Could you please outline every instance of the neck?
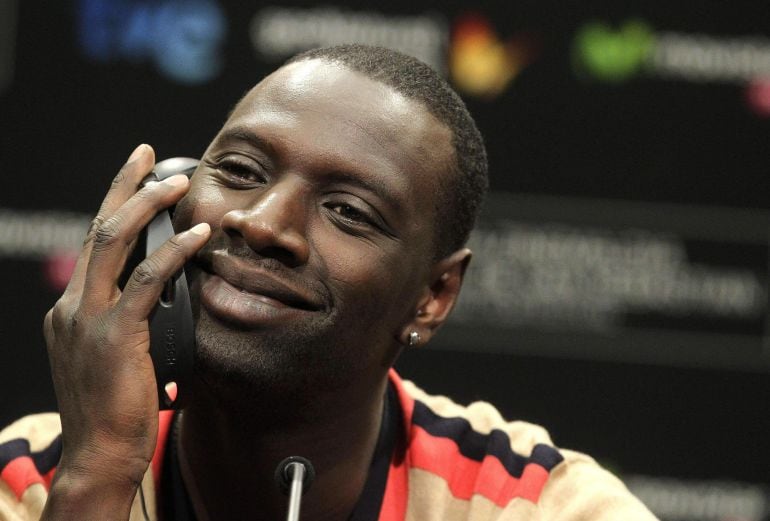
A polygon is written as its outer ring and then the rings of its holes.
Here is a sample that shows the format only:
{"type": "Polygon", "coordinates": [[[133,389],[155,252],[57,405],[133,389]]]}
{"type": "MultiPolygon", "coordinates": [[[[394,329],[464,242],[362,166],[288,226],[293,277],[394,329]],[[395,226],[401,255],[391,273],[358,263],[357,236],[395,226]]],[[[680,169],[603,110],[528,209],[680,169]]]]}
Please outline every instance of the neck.
{"type": "Polygon", "coordinates": [[[199,519],[280,519],[285,517],[288,498],[279,491],[273,480],[275,468],[285,457],[296,455],[310,459],[316,471],[316,481],[302,500],[302,519],[310,521],[346,520],[356,504],[366,480],[380,429],[387,377],[378,379],[360,378],[344,389],[313,395],[312,406],[288,406],[277,398],[262,406],[235,412],[231,409],[224,410],[215,397],[197,392],[195,400],[185,411],[181,420],[180,453],[183,475],[199,519]],[[292,409],[302,411],[294,421],[285,421],[292,409]]]}

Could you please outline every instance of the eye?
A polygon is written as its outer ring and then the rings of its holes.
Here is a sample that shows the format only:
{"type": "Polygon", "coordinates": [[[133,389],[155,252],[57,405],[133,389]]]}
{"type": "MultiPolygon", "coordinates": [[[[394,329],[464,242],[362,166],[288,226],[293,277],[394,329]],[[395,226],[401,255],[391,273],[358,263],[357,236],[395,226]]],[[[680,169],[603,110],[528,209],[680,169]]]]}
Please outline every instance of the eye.
{"type": "Polygon", "coordinates": [[[332,211],[341,216],[345,220],[357,223],[370,223],[370,219],[361,211],[351,205],[342,203],[337,203],[328,205],[332,210],[332,211]]]}
{"type": "Polygon", "coordinates": [[[266,175],[261,165],[254,161],[247,161],[230,157],[224,157],[214,162],[211,166],[214,169],[229,182],[236,184],[264,184],[266,181],[266,175]]]}
{"type": "Polygon", "coordinates": [[[394,233],[380,214],[378,210],[367,202],[356,197],[341,194],[322,204],[329,212],[330,220],[344,232],[353,235],[365,236],[382,235],[394,238],[394,233]]]}
{"type": "Polygon", "coordinates": [[[357,204],[352,204],[348,202],[336,201],[329,201],[325,205],[331,212],[333,219],[340,228],[347,232],[356,234],[365,231],[381,230],[382,226],[381,221],[378,216],[367,207],[357,204]]]}

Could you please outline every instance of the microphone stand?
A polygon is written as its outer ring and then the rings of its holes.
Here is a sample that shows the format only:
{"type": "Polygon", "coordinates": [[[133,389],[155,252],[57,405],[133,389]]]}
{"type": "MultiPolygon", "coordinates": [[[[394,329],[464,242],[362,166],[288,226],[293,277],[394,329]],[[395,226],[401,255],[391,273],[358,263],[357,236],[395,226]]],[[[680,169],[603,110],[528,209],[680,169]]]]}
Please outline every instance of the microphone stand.
{"type": "Polygon", "coordinates": [[[308,490],[314,479],[315,473],[313,466],[307,459],[297,456],[291,456],[282,461],[277,467],[274,475],[277,485],[284,494],[288,494],[289,498],[287,517],[287,521],[299,521],[302,494],[308,490]]]}

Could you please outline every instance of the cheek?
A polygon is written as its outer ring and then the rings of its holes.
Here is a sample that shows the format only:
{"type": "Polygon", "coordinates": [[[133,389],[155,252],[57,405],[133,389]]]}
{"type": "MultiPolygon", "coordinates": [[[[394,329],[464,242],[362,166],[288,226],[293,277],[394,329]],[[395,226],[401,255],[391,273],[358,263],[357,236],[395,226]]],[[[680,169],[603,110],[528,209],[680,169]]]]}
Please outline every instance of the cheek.
{"type": "Polygon", "coordinates": [[[406,258],[400,250],[376,247],[369,244],[352,244],[346,240],[340,240],[332,246],[317,245],[317,252],[326,273],[338,307],[345,313],[354,315],[358,319],[365,317],[392,317],[398,322],[417,295],[413,273],[404,267],[414,264],[412,259],[406,258]]]}
{"type": "Polygon", "coordinates": [[[194,180],[189,192],[185,197],[177,206],[175,217],[175,221],[178,226],[182,226],[188,228],[202,222],[206,222],[210,224],[212,229],[218,227],[222,217],[229,209],[224,198],[221,187],[210,185],[200,181],[194,180]]]}

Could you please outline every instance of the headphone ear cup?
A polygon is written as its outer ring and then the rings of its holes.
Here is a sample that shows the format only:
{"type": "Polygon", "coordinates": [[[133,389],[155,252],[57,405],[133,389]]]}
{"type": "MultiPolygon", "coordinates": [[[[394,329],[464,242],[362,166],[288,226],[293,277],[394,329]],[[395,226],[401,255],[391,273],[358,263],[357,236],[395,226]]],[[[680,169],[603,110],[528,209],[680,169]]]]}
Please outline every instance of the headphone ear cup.
{"type": "MultiPolygon", "coordinates": [[[[149,317],[150,337],[150,354],[154,364],[160,409],[180,409],[189,401],[192,384],[193,361],[195,348],[195,331],[187,281],[183,268],[170,278],[157,304],[149,317]],[[172,400],[166,391],[166,386],[171,383],[176,384],[177,395],[172,400]]],[[[174,231],[170,213],[162,210],[147,227],[145,254],[149,255],[174,235],[174,231]]]]}
{"type": "MultiPolygon", "coordinates": [[[[154,309],[148,318],[150,333],[150,354],[154,365],[160,409],[179,409],[189,402],[192,384],[193,361],[195,349],[195,333],[188,287],[184,270],[181,270],[169,279],[154,309]],[[166,390],[166,385],[175,383],[176,397],[170,397],[166,390]]],[[[148,226],[142,230],[118,280],[118,287],[123,290],[137,266],[175,234],[172,221],[174,207],[160,212],[155,216],[148,226]]],[[[175,174],[184,174],[190,177],[197,167],[198,160],[187,158],[174,158],[158,162],[150,174],[143,179],[141,186],[150,181],[161,181],[175,174]]]]}
{"type": "MultiPolygon", "coordinates": [[[[142,181],[141,186],[151,181],[162,181],[167,178],[179,174],[184,174],[190,179],[199,165],[199,160],[186,157],[174,157],[158,162],[150,173],[142,181]]],[[[175,212],[176,204],[168,209],[168,213],[172,218],[175,212]]]]}
{"type": "MultiPolygon", "coordinates": [[[[150,175],[154,176],[153,180],[161,181],[173,175],[184,174],[191,178],[199,163],[199,160],[185,157],[176,157],[174,158],[170,158],[157,163],[150,175]]],[[[146,178],[145,181],[150,180],[146,178]]]]}

